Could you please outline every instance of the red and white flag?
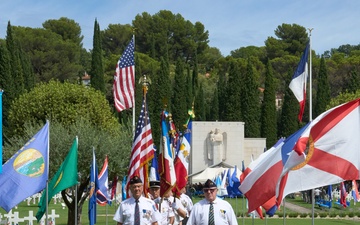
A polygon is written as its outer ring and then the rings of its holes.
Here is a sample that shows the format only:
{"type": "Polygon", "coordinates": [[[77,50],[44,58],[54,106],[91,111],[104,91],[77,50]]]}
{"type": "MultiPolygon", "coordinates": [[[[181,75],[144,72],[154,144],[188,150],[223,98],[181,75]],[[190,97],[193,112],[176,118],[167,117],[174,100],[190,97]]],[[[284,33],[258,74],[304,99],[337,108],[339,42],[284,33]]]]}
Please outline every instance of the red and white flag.
{"type": "Polygon", "coordinates": [[[181,195],[180,190],[186,186],[188,179],[189,160],[191,149],[192,126],[192,119],[190,118],[183,136],[178,153],[175,159],[174,166],[175,164],[176,182],[176,194],[177,196],[181,195]]]}
{"type": "Polygon", "coordinates": [[[144,95],[141,111],[139,118],[137,122],[135,134],[132,149],[126,187],[127,192],[127,196],[130,196],[128,192],[130,179],[136,175],[142,179],[144,186],[144,193],[146,197],[148,187],[147,189],[148,183],[148,170],[147,165],[154,156],[153,140],[149,114],[147,109],[146,98],[144,95]]]}
{"type": "Polygon", "coordinates": [[[123,110],[131,108],[134,106],[134,87],[135,71],[134,48],[134,37],[132,39],[126,48],[123,54],[116,65],[116,69],[114,77],[113,88],[113,92],[115,108],[120,112],[123,110]]]}
{"type": "Polygon", "coordinates": [[[168,124],[166,121],[166,115],[165,117],[166,112],[163,112],[162,115],[161,124],[162,136],[160,153],[159,158],[160,163],[159,163],[160,185],[160,195],[162,196],[173,188],[176,182],[176,177],[174,165],[174,156],[171,149],[170,144],[170,140],[169,133],[168,124]]]}
{"type": "Polygon", "coordinates": [[[299,121],[302,121],[302,118],[305,106],[306,94],[306,88],[308,73],[308,58],[310,46],[310,44],[308,43],[303,54],[295,72],[289,85],[289,87],[293,92],[295,96],[299,102],[300,106],[299,114],[298,117],[299,121]]]}
{"type": "Polygon", "coordinates": [[[284,194],[278,196],[278,205],[282,201],[282,196],[299,191],[306,190],[338,183],[347,180],[359,180],[360,159],[359,156],[360,146],[360,99],[357,99],[326,111],[315,119],[303,134],[294,147],[294,151],[290,154],[289,159],[294,154],[303,157],[297,157],[297,163],[292,163],[293,166],[284,166],[283,176],[287,176],[285,180],[281,176],[282,185],[278,185],[279,190],[276,192],[284,194]]]}

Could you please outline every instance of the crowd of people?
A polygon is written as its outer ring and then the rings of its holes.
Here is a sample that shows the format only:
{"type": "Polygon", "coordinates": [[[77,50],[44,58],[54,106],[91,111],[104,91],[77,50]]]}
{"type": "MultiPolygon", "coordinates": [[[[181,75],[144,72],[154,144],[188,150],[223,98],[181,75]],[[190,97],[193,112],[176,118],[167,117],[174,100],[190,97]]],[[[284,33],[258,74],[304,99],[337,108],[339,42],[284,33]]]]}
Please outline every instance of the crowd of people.
{"type": "Polygon", "coordinates": [[[150,184],[149,194],[150,198],[143,197],[144,189],[142,180],[139,177],[135,176],[129,180],[131,197],[121,202],[113,218],[117,223],[119,225],[142,225],[146,224],[159,225],[184,225],[188,224],[195,225],[209,225],[222,224],[237,225],[237,220],[234,212],[231,206],[228,202],[217,197],[217,187],[215,183],[209,179],[202,185],[202,190],[204,194],[204,199],[193,205],[191,198],[186,194],[186,190],[185,186],[181,191],[181,194],[179,198],[175,198],[170,190],[162,196],[160,196],[160,181],[151,181],[150,184]]]}

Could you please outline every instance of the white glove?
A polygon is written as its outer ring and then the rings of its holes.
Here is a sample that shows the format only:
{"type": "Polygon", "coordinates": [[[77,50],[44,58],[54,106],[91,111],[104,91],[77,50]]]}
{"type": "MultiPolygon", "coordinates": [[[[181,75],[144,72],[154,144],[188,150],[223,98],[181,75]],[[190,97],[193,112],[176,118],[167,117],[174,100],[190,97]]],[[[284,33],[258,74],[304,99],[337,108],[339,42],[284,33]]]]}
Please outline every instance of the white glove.
{"type": "Polygon", "coordinates": [[[177,202],[173,202],[172,204],[172,208],[176,210],[177,210],[181,207],[175,203],[177,202]]]}

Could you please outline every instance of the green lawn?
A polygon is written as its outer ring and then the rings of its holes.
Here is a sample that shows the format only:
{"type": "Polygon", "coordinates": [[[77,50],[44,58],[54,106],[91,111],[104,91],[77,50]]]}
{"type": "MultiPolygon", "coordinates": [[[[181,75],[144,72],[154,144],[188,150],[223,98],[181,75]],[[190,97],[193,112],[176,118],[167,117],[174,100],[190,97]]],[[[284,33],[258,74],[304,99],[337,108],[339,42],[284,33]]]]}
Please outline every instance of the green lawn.
{"type": "MultiPolygon", "coordinates": [[[[288,218],[284,221],[283,218],[269,218],[262,220],[257,218],[253,219],[247,216],[244,218],[239,217],[238,222],[239,225],[277,225],[281,224],[292,225],[308,225],[312,224],[311,218],[300,219],[288,218]]],[[[103,225],[110,224],[114,225],[115,223],[112,218],[118,206],[97,206],[97,225],[103,225]]],[[[347,219],[343,218],[337,219],[330,218],[326,219],[322,218],[315,218],[315,225],[348,224],[359,224],[360,220],[355,217],[350,218],[348,216],[347,219]]],[[[348,214],[352,212],[359,212],[359,204],[355,206],[353,204],[348,208],[344,209],[339,207],[334,207],[329,210],[325,210],[318,207],[315,208],[315,212],[319,215],[322,213],[332,214],[331,213],[339,215],[342,213],[348,214]]],[[[55,220],[57,225],[67,225],[67,208],[63,209],[62,208],[60,203],[56,204],[50,203],[49,208],[49,212],[50,214],[52,209],[55,209],[57,214],[61,216],[55,220]]],[[[232,205],[237,217],[247,212],[245,202],[241,197],[237,199],[226,199],[232,205]]],[[[28,211],[33,211],[35,216],[38,207],[34,205],[27,206],[26,202],[22,202],[18,207],[18,209],[13,209],[13,212],[19,212],[19,216],[22,218],[28,215],[28,211]]],[[[87,213],[88,207],[88,202],[86,202],[83,207],[82,217],[82,224],[89,224],[87,213]]],[[[286,199],[287,202],[291,202],[302,206],[311,209],[311,204],[307,204],[298,199],[286,199]]],[[[197,197],[193,197],[194,204],[203,198],[197,197]]],[[[293,212],[287,210],[286,215],[293,213],[293,212]]],[[[280,211],[276,214],[283,215],[283,211],[280,211]]],[[[4,210],[0,209],[0,212],[3,216],[4,210]]],[[[24,225],[27,223],[19,223],[19,225],[24,225]]]]}

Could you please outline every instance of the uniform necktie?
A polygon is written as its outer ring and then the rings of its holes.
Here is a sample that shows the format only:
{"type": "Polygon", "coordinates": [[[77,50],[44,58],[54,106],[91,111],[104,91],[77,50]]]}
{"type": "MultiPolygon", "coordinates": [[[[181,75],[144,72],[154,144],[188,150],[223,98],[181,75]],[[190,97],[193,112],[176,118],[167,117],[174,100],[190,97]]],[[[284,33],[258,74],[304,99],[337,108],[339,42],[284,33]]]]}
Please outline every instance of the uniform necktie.
{"type": "Polygon", "coordinates": [[[134,221],[134,225],[140,225],[140,218],[139,203],[138,205],[139,200],[137,199],[136,198],[135,212],[134,217],[135,215],[134,221]]]}
{"type": "Polygon", "coordinates": [[[211,201],[209,209],[209,216],[208,225],[215,225],[214,218],[214,211],[213,204],[211,201]]]}

